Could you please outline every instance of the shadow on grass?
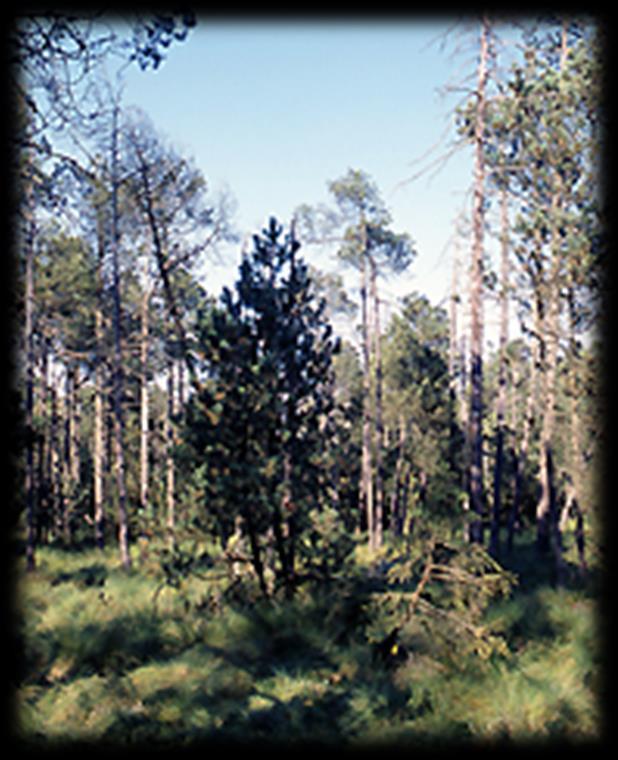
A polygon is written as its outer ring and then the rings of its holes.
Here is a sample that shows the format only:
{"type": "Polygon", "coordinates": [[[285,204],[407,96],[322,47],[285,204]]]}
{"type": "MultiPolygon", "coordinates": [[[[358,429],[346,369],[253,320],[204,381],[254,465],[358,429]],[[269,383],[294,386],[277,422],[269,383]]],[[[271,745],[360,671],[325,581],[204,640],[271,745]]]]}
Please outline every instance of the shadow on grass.
{"type": "Polygon", "coordinates": [[[28,637],[25,643],[21,670],[23,682],[38,683],[49,683],[93,675],[121,674],[137,665],[174,655],[174,651],[161,630],[160,622],[145,612],[121,616],[105,621],[93,621],[83,626],[70,621],[51,630],[38,631],[28,637]]]}

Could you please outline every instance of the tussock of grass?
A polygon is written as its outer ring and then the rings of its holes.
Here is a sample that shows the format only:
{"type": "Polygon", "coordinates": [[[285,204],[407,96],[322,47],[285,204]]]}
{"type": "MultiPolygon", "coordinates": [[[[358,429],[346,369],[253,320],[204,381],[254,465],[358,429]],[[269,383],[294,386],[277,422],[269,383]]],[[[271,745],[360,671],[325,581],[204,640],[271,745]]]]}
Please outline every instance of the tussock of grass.
{"type": "Polygon", "coordinates": [[[493,629],[504,637],[509,654],[457,663],[440,655],[440,645],[414,636],[416,621],[405,631],[409,658],[391,669],[375,665],[367,636],[368,626],[362,593],[355,595],[354,589],[300,593],[292,602],[224,603],[216,610],[202,604],[217,585],[190,578],[180,591],[167,588],[157,593],[162,578],[153,571],[127,574],[120,569],[115,555],[89,552],[65,554],[49,549],[41,551],[39,569],[18,585],[24,661],[17,699],[22,735],[42,742],[56,738],[117,742],[188,743],[202,739],[292,743],[302,741],[349,744],[458,742],[473,739],[594,738],[598,732],[599,710],[593,688],[598,672],[598,648],[593,599],[583,591],[558,590],[541,585],[494,604],[486,615],[493,629]],[[88,584],[88,578],[103,578],[105,582],[88,584]]]}

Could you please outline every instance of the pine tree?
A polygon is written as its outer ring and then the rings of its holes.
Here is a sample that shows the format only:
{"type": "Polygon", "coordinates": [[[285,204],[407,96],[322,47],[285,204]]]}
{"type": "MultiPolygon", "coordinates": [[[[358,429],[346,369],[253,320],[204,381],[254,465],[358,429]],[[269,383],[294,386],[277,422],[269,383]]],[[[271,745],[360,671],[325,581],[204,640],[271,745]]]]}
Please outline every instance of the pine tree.
{"type": "Polygon", "coordinates": [[[363,359],[363,426],[361,472],[359,493],[360,511],[366,515],[369,546],[376,549],[382,542],[384,495],[383,486],[383,458],[382,399],[379,321],[375,319],[379,314],[378,276],[388,271],[400,273],[409,266],[415,255],[414,244],[408,234],[398,234],[389,229],[391,219],[376,186],[365,173],[357,170],[349,170],[344,176],[329,183],[329,189],[337,204],[338,214],[337,225],[344,230],[343,241],[338,253],[342,260],[358,269],[360,274],[361,315],[361,352],[363,359]],[[369,299],[373,302],[374,328],[372,336],[369,299]],[[375,405],[371,397],[372,385],[375,390],[375,405]]]}
{"type": "Polygon", "coordinates": [[[220,307],[202,315],[199,341],[209,375],[199,399],[189,403],[187,438],[205,462],[205,479],[209,512],[215,516],[217,530],[224,544],[233,533],[237,516],[242,517],[242,528],[249,542],[252,562],[263,593],[267,593],[266,570],[270,570],[289,597],[297,586],[297,565],[300,535],[307,526],[311,510],[319,508],[329,472],[324,442],[332,409],[332,358],[336,350],[331,327],[324,318],[325,301],[316,302],[306,264],[296,255],[300,245],[291,234],[281,241],[282,229],[273,218],[261,236],[254,236],[254,250],[244,255],[235,292],[224,289],[220,307]],[[271,544],[277,561],[273,566],[266,550],[271,544]]]}

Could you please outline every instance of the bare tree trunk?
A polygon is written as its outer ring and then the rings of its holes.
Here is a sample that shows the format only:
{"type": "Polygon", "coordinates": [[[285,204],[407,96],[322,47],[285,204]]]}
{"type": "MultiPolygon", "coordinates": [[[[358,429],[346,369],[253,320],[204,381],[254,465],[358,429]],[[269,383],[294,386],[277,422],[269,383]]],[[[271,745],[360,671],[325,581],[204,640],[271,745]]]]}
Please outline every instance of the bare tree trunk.
{"type": "Polygon", "coordinates": [[[95,387],[94,392],[93,466],[94,518],[95,545],[100,549],[104,549],[104,522],[105,518],[103,492],[104,423],[103,386],[103,285],[102,268],[104,252],[104,242],[102,228],[99,224],[98,236],[97,295],[95,314],[95,330],[96,358],[94,378],[95,387]]]}
{"type": "Polygon", "coordinates": [[[71,478],[78,488],[80,484],[80,470],[81,422],[81,414],[82,410],[79,390],[81,381],[79,365],[75,365],[74,370],[74,393],[73,416],[71,445],[72,445],[71,459],[72,471],[71,478]]]}
{"type": "Polygon", "coordinates": [[[177,363],[177,375],[178,397],[178,412],[182,414],[185,406],[185,365],[182,359],[179,359],[177,363]]]}
{"type": "Polygon", "coordinates": [[[361,228],[361,276],[360,291],[361,297],[362,331],[363,381],[363,415],[360,496],[360,508],[366,512],[369,547],[375,548],[374,503],[371,445],[371,420],[370,341],[368,319],[367,286],[367,232],[364,219],[361,228]]]}
{"type": "Polygon", "coordinates": [[[537,365],[538,361],[535,350],[530,363],[529,386],[524,415],[522,437],[516,459],[513,492],[513,500],[507,523],[507,553],[512,552],[515,531],[517,524],[522,495],[524,474],[527,461],[530,436],[533,429],[536,404],[537,365]]]}
{"type": "Polygon", "coordinates": [[[65,496],[63,515],[63,535],[64,541],[67,546],[71,544],[71,516],[74,506],[73,500],[75,489],[73,478],[74,467],[72,458],[73,448],[74,380],[74,368],[68,363],[65,374],[64,418],[64,447],[62,461],[62,479],[65,496]]]}
{"type": "Polygon", "coordinates": [[[50,389],[51,409],[51,425],[50,434],[51,456],[52,489],[53,495],[53,532],[55,538],[62,535],[63,531],[65,504],[62,481],[62,456],[60,450],[59,421],[58,406],[58,391],[56,385],[56,378],[52,377],[50,389]]]}
{"type": "Polygon", "coordinates": [[[499,537],[501,505],[501,487],[504,455],[505,417],[507,381],[506,350],[508,342],[509,312],[509,256],[507,190],[503,187],[501,195],[501,258],[500,320],[498,393],[496,409],[497,422],[496,427],[496,447],[491,528],[489,551],[492,556],[497,557],[500,551],[499,542],[499,537]]]}
{"type": "Polygon", "coordinates": [[[167,363],[167,410],[165,422],[166,452],[166,494],[167,514],[166,521],[169,547],[173,548],[175,544],[175,470],[173,453],[174,445],[174,430],[173,417],[175,412],[174,395],[174,361],[170,358],[167,363]]]}
{"type": "Polygon", "coordinates": [[[141,302],[141,332],[140,355],[140,507],[142,519],[146,519],[149,514],[149,406],[148,371],[149,325],[149,309],[150,289],[145,281],[141,302]]]}
{"type": "MultiPolygon", "coordinates": [[[[536,511],[537,527],[537,547],[541,554],[551,550],[555,560],[559,583],[562,568],[557,509],[556,493],[555,489],[553,439],[555,431],[555,418],[559,312],[559,257],[555,247],[557,231],[555,223],[552,232],[552,261],[547,290],[548,302],[544,326],[544,339],[546,347],[543,371],[543,387],[544,409],[540,441],[540,473],[541,495],[536,511]]],[[[558,212],[558,198],[555,194],[552,200],[551,218],[555,219],[558,212]]]]}
{"type": "Polygon", "coordinates": [[[34,517],[34,547],[43,545],[46,540],[45,526],[47,489],[45,465],[46,461],[46,450],[47,438],[45,430],[47,422],[47,395],[45,385],[45,342],[43,338],[43,347],[38,370],[38,385],[36,374],[37,366],[35,357],[34,372],[34,412],[41,421],[41,432],[35,437],[36,453],[34,465],[35,478],[33,483],[35,490],[37,507],[34,517]]]}
{"type": "MultiPolygon", "coordinates": [[[[540,466],[541,496],[537,509],[537,546],[541,553],[551,549],[555,565],[556,579],[558,584],[562,583],[565,569],[562,552],[554,472],[553,449],[553,441],[555,430],[555,411],[560,308],[561,270],[560,231],[562,206],[562,181],[560,173],[555,169],[549,213],[551,224],[549,245],[551,259],[547,292],[548,303],[544,332],[547,349],[544,370],[544,399],[545,403],[540,443],[541,459],[540,466]]],[[[562,45],[559,66],[559,71],[563,69],[568,51],[567,46],[566,23],[562,25],[562,45]]]]}
{"type": "MultiPolygon", "coordinates": [[[[104,520],[103,481],[103,413],[102,382],[102,371],[101,362],[97,360],[95,375],[94,420],[93,442],[94,514],[95,545],[100,549],[104,549],[104,520]]],[[[98,310],[96,317],[100,317],[98,310]]]]}
{"type": "Polygon", "coordinates": [[[165,253],[158,221],[155,214],[148,162],[138,146],[134,145],[136,156],[139,162],[139,168],[143,191],[145,211],[151,233],[155,258],[163,289],[167,310],[172,322],[181,353],[189,374],[189,380],[198,395],[202,391],[202,386],[197,374],[193,357],[189,350],[186,332],[182,323],[181,314],[176,296],[173,289],[169,269],[169,261],[165,253]]]}
{"type": "Polygon", "coordinates": [[[459,272],[460,268],[459,243],[457,240],[453,257],[451,284],[451,290],[449,300],[449,348],[448,363],[449,383],[452,397],[455,401],[458,395],[457,382],[458,350],[458,318],[459,292],[459,272]]]}
{"type": "Polygon", "coordinates": [[[116,473],[118,496],[118,531],[119,545],[122,564],[125,569],[130,569],[131,561],[129,549],[126,482],[124,443],[124,417],[122,403],[123,380],[121,334],[121,311],[119,249],[118,174],[118,121],[119,109],[116,103],[113,110],[111,161],[111,175],[112,225],[111,245],[113,280],[113,315],[114,339],[113,390],[115,424],[114,426],[116,457],[116,473]]]}
{"type": "Polygon", "coordinates": [[[41,511],[40,520],[42,524],[42,543],[48,543],[50,532],[53,528],[54,504],[54,489],[52,443],[52,423],[51,392],[49,374],[49,342],[46,335],[43,341],[43,353],[41,362],[42,406],[46,420],[45,443],[40,454],[39,466],[42,471],[39,478],[39,484],[41,491],[40,499],[41,511]]]}
{"type": "Polygon", "coordinates": [[[470,368],[471,391],[469,423],[469,485],[470,504],[477,517],[470,527],[470,541],[483,543],[483,518],[485,510],[485,501],[483,485],[483,467],[482,432],[483,410],[482,400],[483,386],[482,358],[483,346],[483,254],[484,212],[484,179],[485,175],[483,151],[485,122],[485,94],[487,79],[488,46],[489,42],[489,26],[485,16],[481,22],[480,45],[480,53],[477,83],[477,103],[474,136],[475,150],[472,257],[470,303],[471,323],[470,368]]]}
{"type": "Polygon", "coordinates": [[[571,511],[576,519],[576,526],[575,535],[578,552],[581,573],[585,575],[587,571],[587,563],[585,557],[585,545],[584,532],[585,510],[583,506],[583,485],[581,436],[581,419],[578,406],[578,394],[577,371],[580,363],[579,349],[575,333],[577,316],[575,309],[575,298],[573,285],[569,285],[567,297],[569,310],[569,334],[570,356],[567,364],[569,396],[570,438],[570,460],[571,488],[572,492],[569,499],[571,511]]]}
{"type": "Polygon", "coordinates": [[[375,489],[375,518],[374,522],[375,534],[375,548],[379,548],[382,544],[383,538],[384,475],[383,468],[383,441],[384,437],[382,399],[382,375],[380,321],[380,303],[377,286],[377,271],[375,260],[370,256],[371,294],[374,306],[374,345],[375,367],[375,424],[374,447],[376,472],[375,489]]]}
{"type": "Polygon", "coordinates": [[[26,457],[25,480],[27,533],[26,540],[26,567],[28,571],[33,571],[36,565],[35,556],[35,524],[34,461],[34,431],[33,420],[34,398],[34,345],[33,322],[34,298],[34,238],[35,234],[33,201],[29,191],[28,196],[27,217],[27,227],[25,243],[26,267],[25,324],[26,372],[26,457]]]}
{"type": "Polygon", "coordinates": [[[407,436],[407,428],[403,414],[399,415],[399,431],[398,454],[395,469],[394,483],[391,495],[390,518],[390,522],[391,530],[394,535],[402,535],[405,517],[402,502],[404,455],[407,436]]]}
{"type": "Polygon", "coordinates": [[[528,275],[532,284],[532,300],[533,319],[531,351],[531,360],[529,372],[529,382],[524,415],[522,436],[516,463],[513,503],[508,519],[507,534],[507,552],[512,552],[515,529],[519,515],[524,479],[525,468],[527,464],[530,439],[533,431],[538,404],[539,386],[539,379],[545,354],[545,346],[543,336],[542,325],[544,317],[544,308],[541,290],[542,273],[540,266],[542,241],[538,232],[535,235],[535,247],[536,253],[533,261],[527,265],[528,275]]]}

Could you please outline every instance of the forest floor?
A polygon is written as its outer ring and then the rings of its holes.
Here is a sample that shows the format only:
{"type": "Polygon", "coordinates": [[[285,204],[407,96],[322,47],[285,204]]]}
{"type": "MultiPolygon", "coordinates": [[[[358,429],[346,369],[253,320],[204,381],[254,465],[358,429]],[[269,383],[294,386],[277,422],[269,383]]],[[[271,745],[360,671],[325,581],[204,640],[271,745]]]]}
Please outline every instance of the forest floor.
{"type": "MultiPolygon", "coordinates": [[[[601,728],[601,658],[596,597],[589,582],[570,589],[555,589],[542,578],[529,575],[529,583],[520,583],[509,598],[494,603],[486,614],[499,623],[509,654],[448,665],[428,653],[412,652],[394,667],[376,661],[361,627],[345,634],[345,609],[328,593],[300,593],[291,601],[270,602],[224,599],[214,592],[217,582],[191,576],[178,589],[163,586],[155,562],[137,562],[131,573],[122,572],[116,550],[65,551],[47,547],[39,552],[37,570],[27,576],[20,563],[16,582],[17,632],[21,655],[15,699],[19,741],[37,747],[83,741],[114,744],[257,743],[358,746],[503,741],[596,741],[601,728]]],[[[524,545],[517,554],[520,564],[527,562],[524,545]]]]}

